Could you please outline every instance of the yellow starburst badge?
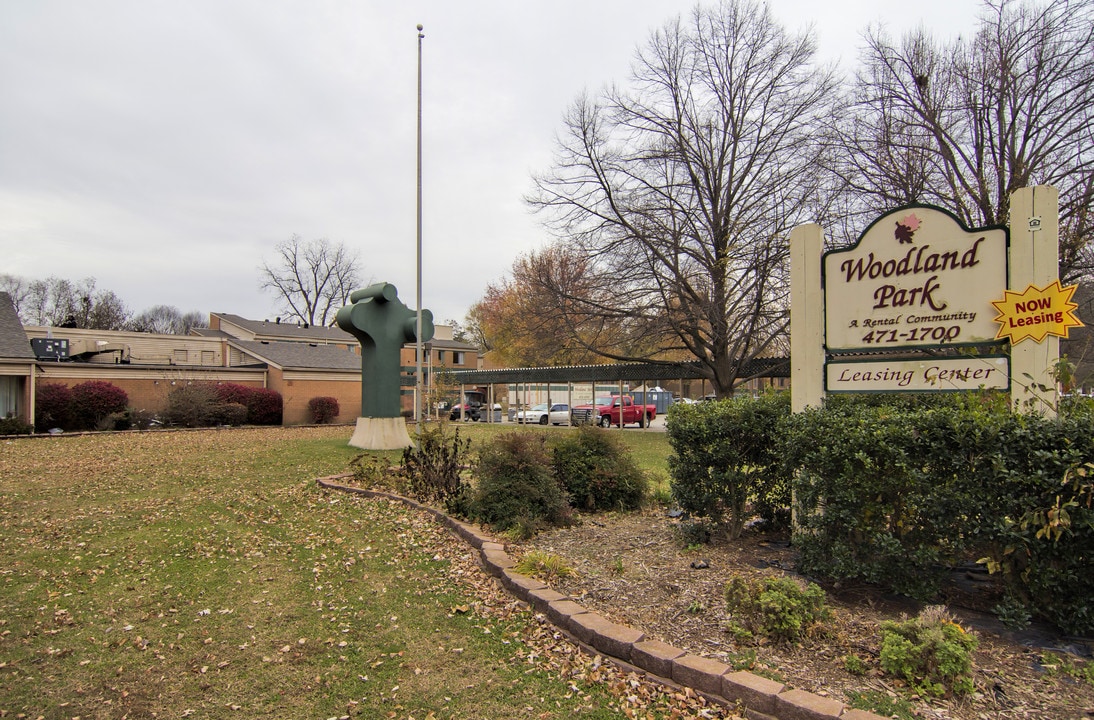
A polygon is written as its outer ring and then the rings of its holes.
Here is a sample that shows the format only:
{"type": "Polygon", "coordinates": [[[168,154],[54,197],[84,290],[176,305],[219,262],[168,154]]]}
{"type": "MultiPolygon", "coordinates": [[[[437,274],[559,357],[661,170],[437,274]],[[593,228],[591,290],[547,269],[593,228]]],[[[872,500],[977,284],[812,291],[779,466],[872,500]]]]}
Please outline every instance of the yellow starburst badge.
{"type": "Polygon", "coordinates": [[[1006,290],[1004,300],[992,302],[999,314],[994,320],[1000,324],[996,339],[1009,337],[1012,345],[1028,338],[1041,343],[1049,334],[1067,339],[1070,327],[1079,327],[1083,325],[1072,312],[1079,306],[1071,300],[1077,286],[1061,287],[1059,279],[1041,289],[1032,284],[1022,293],[1006,290]]]}

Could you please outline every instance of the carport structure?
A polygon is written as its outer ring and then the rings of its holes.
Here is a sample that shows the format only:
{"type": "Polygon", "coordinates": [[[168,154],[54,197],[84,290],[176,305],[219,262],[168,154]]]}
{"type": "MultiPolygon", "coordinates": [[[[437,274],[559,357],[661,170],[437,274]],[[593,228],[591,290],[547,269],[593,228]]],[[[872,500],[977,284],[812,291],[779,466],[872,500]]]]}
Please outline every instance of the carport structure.
{"type": "MultiPolygon", "coordinates": [[[[516,385],[518,398],[522,384],[528,392],[528,386],[547,384],[548,404],[562,399],[550,397],[551,383],[567,384],[566,402],[572,408],[571,398],[574,384],[579,383],[611,383],[617,384],[620,397],[624,394],[624,383],[636,382],[645,389],[652,382],[694,380],[705,381],[697,361],[674,363],[626,363],[530,368],[511,368],[452,372],[451,376],[460,387],[460,398],[468,387],[488,387],[487,403],[492,409],[495,404],[495,385],[516,385]]],[[[749,378],[790,378],[790,359],[785,357],[755,359],[745,363],[740,377],[749,378]]],[[[646,404],[640,392],[635,402],[646,404]]],[[[493,412],[489,412],[488,421],[494,421],[493,412]]]]}

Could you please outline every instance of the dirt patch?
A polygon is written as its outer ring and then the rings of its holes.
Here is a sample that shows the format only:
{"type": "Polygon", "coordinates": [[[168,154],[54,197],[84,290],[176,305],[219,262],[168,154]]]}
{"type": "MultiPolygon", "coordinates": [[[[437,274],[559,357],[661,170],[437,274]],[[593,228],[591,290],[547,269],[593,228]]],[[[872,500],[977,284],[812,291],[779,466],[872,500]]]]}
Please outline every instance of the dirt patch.
{"type": "MultiPolygon", "coordinates": [[[[552,586],[613,621],[644,630],[647,636],[730,665],[778,679],[786,684],[851,704],[854,692],[909,702],[916,717],[979,720],[986,718],[1094,718],[1094,684],[1062,672],[1052,653],[1007,632],[985,616],[951,607],[965,624],[975,627],[981,642],[974,658],[976,693],[963,699],[929,699],[915,697],[895,679],[883,675],[877,667],[880,621],[917,613],[917,604],[863,587],[826,588],[834,617],[801,645],[738,642],[725,630],[727,618],[722,590],[733,576],[756,577],[794,572],[796,556],[786,539],[751,531],[733,543],[687,548],[681,539],[678,522],[660,510],[643,513],[588,516],[578,525],[541,534],[530,541],[508,547],[514,557],[534,548],[558,555],[577,571],[575,575],[551,580],[552,586]],[[846,670],[844,658],[853,652],[869,666],[867,675],[853,675],[846,670]]],[[[1050,636],[1026,633],[1025,640],[1060,641],[1050,636]]]]}

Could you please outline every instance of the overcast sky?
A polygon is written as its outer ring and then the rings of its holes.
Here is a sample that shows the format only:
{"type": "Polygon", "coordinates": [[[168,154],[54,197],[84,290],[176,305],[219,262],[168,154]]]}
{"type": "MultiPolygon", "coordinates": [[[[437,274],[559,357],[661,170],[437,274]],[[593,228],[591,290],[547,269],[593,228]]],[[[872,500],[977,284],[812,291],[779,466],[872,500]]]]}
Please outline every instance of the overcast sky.
{"type": "MultiPolygon", "coordinates": [[[[655,29],[694,3],[657,0],[10,0],[0,3],[0,271],[29,279],[94,277],[99,288],[115,291],[135,313],[157,304],[272,319],[277,313],[276,297],[259,289],[259,267],[277,243],[295,234],[341,242],[360,253],[365,280],[393,282],[407,305],[415,305],[417,48],[416,24],[424,23],[423,66],[424,160],[423,303],[439,320],[462,319],[488,283],[501,279],[519,255],[541,247],[549,240],[523,202],[532,172],[547,169],[563,112],[579,93],[625,79],[634,50],[655,29]]],[[[775,16],[793,31],[814,25],[822,57],[853,66],[861,29],[879,20],[896,34],[923,24],[942,38],[972,31],[980,6],[973,0],[770,0],[775,16]]]]}

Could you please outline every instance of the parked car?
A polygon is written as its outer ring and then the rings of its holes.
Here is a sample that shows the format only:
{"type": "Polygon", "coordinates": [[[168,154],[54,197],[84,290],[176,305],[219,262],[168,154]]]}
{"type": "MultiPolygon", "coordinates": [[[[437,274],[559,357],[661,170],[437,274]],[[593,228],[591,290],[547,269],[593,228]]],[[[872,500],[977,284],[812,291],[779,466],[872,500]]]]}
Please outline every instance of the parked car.
{"type": "Polygon", "coordinates": [[[569,424],[570,418],[570,410],[568,404],[556,403],[549,406],[545,403],[535,405],[530,409],[519,411],[515,414],[514,420],[519,423],[537,423],[541,425],[551,424],[556,425],[569,424]]]}
{"type": "Polygon", "coordinates": [[[481,417],[481,405],[468,403],[465,407],[458,403],[452,407],[449,413],[449,419],[453,421],[461,420],[461,414],[464,421],[479,421],[481,417]]]}
{"type": "Polygon", "coordinates": [[[466,390],[463,395],[464,403],[457,403],[450,408],[449,415],[449,419],[454,421],[462,419],[465,421],[479,421],[482,415],[485,411],[484,409],[486,398],[485,392],[480,390],[466,390]]]}
{"type": "Polygon", "coordinates": [[[656,406],[652,404],[636,404],[631,396],[625,395],[621,397],[617,396],[596,398],[593,404],[574,407],[571,416],[571,422],[576,425],[596,423],[603,427],[614,425],[620,426],[633,423],[643,428],[648,426],[656,416],[656,406]]]}

